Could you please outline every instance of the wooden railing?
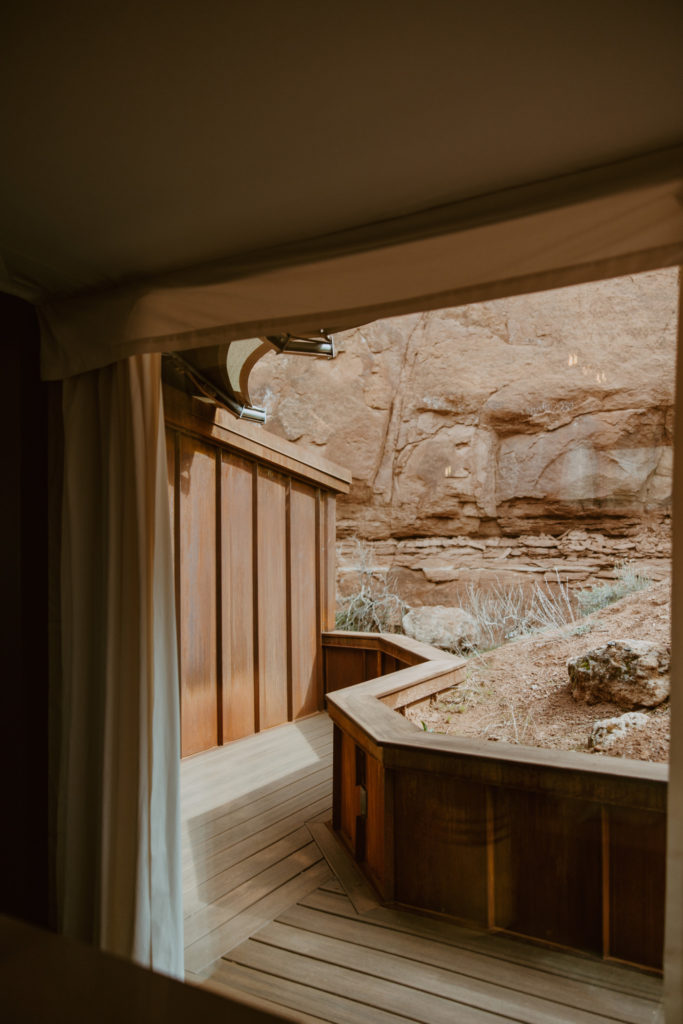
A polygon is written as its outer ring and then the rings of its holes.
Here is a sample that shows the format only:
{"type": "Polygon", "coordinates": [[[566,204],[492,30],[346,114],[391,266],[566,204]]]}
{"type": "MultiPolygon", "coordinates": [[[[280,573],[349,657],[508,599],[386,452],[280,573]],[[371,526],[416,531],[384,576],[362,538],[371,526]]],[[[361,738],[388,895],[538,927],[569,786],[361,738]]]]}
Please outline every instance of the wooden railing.
{"type": "Polygon", "coordinates": [[[385,901],[444,914],[465,922],[660,971],[663,941],[667,766],[575,752],[563,752],[426,733],[395,712],[458,684],[464,678],[465,661],[394,635],[325,633],[323,637],[328,709],[334,724],[334,827],[385,901]]]}

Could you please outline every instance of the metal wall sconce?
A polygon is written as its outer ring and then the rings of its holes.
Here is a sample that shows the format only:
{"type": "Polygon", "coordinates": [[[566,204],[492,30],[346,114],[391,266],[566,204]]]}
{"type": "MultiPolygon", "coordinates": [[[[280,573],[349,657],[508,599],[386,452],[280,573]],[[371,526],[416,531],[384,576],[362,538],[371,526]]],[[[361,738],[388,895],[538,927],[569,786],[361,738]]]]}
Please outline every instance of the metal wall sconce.
{"type": "Polygon", "coordinates": [[[336,356],[334,342],[330,332],[322,329],[311,336],[301,336],[285,333],[257,338],[248,338],[188,351],[182,354],[172,353],[165,356],[165,377],[172,383],[203,401],[222,406],[238,418],[263,424],[266,420],[266,411],[253,405],[249,396],[248,381],[252,369],[263,356],[272,351],[287,354],[305,355],[330,359],[336,356]]]}

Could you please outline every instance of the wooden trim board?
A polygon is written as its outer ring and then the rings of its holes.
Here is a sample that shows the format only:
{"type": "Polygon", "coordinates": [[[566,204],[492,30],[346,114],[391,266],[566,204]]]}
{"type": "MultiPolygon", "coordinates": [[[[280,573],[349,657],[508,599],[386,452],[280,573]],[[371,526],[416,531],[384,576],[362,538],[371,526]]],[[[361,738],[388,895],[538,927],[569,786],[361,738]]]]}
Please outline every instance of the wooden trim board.
{"type": "Polygon", "coordinates": [[[308,822],[307,827],[312,837],[358,914],[363,914],[379,906],[380,902],[375,890],[331,829],[329,822],[308,822]]]}

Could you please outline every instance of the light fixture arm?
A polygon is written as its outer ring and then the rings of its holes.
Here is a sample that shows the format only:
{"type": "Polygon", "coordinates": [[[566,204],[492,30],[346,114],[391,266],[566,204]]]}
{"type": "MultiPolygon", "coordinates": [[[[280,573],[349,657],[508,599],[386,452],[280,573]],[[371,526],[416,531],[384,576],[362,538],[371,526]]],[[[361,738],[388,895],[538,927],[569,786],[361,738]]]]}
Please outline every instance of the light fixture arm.
{"type": "Polygon", "coordinates": [[[336,357],[334,341],[331,335],[322,328],[318,333],[320,337],[303,337],[286,333],[274,336],[269,335],[264,339],[281,353],[300,354],[331,359],[336,357]]]}
{"type": "Polygon", "coordinates": [[[218,341],[199,349],[194,349],[181,354],[171,353],[166,363],[168,377],[173,383],[201,400],[222,406],[238,418],[262,424],[266,422],[266,410],[253,405],[250,400],[248,383],[251,371],[258,361],[269,352],[274,351],[282,354],[303,355],[332,359],[336,354],[334,341],[331,330],[321,329],[310,334],[306,332],[299,335],[288,332],[251,338],[237,339],[227,342],[218,341]]]}
{"type": "Polygon", "coordinates": [[[238,418],[257,423],[264,424],[267,417],[266,410],[258,407],[242,403],[222,389],[216,386],[198,369],[177,353],[169,353],[168,357],[175,369],[191,382],[201,395],[216,404],[222,405],[238,418]]]}

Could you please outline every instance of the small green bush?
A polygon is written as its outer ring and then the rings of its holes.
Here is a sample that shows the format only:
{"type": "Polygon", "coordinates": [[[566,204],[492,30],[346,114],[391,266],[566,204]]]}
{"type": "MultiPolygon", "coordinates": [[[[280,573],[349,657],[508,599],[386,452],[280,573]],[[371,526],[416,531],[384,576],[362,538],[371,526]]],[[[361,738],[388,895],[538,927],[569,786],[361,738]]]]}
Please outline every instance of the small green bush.
{"type": "Polygon", "coordinates": [[[648,587],[652,581],[648,576],[640,572],[633,563],[626,562],[615,568],[616,579],[588,588],[582,589],[577,595],[577,602],[580,614],[585,616],[609,605],[629,594],[640,591],[648,587]]]}

